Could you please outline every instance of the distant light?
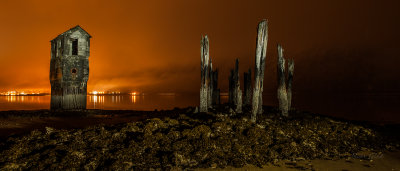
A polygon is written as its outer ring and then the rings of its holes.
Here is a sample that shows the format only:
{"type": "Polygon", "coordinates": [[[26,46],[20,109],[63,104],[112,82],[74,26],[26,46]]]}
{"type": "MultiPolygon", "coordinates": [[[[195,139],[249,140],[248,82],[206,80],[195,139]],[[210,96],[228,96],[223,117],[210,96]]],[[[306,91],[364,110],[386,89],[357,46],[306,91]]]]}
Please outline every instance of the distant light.
{"type": "Polygon", "coordinates": [[[14,96],[16,95],[16,91],[11,91],[10,90],[9,95],[14,96]]]}
{"type": "Polygon", "coordinates": [[[93,91],[92,94],[97,95],[99,93],[97,91],[93,91]]]}

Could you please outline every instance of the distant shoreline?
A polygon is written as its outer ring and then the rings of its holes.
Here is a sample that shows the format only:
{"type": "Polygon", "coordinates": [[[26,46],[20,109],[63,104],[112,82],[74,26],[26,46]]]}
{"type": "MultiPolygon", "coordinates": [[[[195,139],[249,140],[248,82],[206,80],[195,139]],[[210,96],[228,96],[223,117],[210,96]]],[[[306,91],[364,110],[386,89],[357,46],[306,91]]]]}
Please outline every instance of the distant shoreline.
{"type": "Polygon", "coordinates": [[[26,94],[20,95],[22,94],[16,95],[0,95],[1,96],[10,96],[8,97],[17,96],[47,96],[51,94],[47,93],[41,93],[39,94],[26,94]]]}

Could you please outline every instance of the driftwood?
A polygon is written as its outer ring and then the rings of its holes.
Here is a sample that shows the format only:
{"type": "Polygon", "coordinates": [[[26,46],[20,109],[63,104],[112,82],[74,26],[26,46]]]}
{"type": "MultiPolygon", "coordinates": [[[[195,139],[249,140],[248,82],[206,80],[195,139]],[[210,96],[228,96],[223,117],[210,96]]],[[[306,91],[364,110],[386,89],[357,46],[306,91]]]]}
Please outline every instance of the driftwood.
{"type": "Polygon", "coordinates": [[[201,78],[200,97],[200,103],[199,112],[208,112],[208,99],[209,79],[209,41],[207,36],[206,34],[203,38],[202,36],[201,45],[201,78]]]}
{"type": "Polygon", "coordinates": [[[255,78],[253,91],[252,104],[252,108],[251,121],[255,123],[257,114],[261,114],[262,112],[262,102],[263,82],[265,65],[265,61],[267,49],[268,31],[268,27],[267,20],[264,20],[259,23],[258,28],[257,45],[256,49],[255,64],[255,74],[254,72],[255,78]]]}
{"type": "Polygon", "coordinates": [[[244,100],[243,98],[244,102],[243,105],[246,106],[252,105],[251,104],[252,91],[251,82],[251,68],[249,68],[248,72],[244,72],[244,100]]]}
{"type": "Polygon", "coordinates": [[[278,44],[278,65],[277,69],[278,79],[278,86],[277,95],[279,104],[279,108],[283,116],[288,116],[288,113],[291,107],[292,92],[291,91],[293,77],[294,67],[294,62],[291,58],[288,62],[288,73],[287,86],[286,83],[285,60],[283,54],[284,50],[281,45],[278,44]]]}

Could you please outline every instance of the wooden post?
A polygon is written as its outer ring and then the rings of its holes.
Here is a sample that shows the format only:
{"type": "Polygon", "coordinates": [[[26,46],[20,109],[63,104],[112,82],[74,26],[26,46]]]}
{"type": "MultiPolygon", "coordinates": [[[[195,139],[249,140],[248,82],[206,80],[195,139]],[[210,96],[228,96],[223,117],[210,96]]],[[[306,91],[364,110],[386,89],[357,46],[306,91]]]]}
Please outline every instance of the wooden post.
{"type": "Polygon", "coordinates": [[[289,59],[288,62],[288,75],[287,94],[288,108],[289,112],[291,108],[292,92],[292,85],[294,70],[294,61],[293,59],[289,59]]]}
{"type": "Polygon", "coordinates": [[[283,53],[284,49],[278,43],[278,63],[277,68],[278,80],[278,86],[277,95],[279,104],[279,108],[283,116],[288,116],[288,96],[286,87],[285,70],[285,60],[283,56],[283,53]]]}
{"type": "Polygon", "coordinates": [[[287,86],[286,83],[285,60],[283,54],[284,50],[281,45],[278,44],[278,72],[278,87],[277,94],[279,105],[279,109],[280,109],[283,116],[288,116],[289,110],[291,109],[292,91],[291,92],[293,78],[294,70],[294,60],[289,58],[288,63],[287,86]]]}
{"type": "Polygon", "coordinates": [[[218,85],[218,67],[216,70],[212,72],[212,80],[213,86],[212,101],[212,105],[217,105],[221,104],[219,102],[219,97],[220,95],[218,87],[217,89],[218,85]]]}
{"type": "Polygon", "coordinates": [[[234,100],[235,112],[238,113],[242,113],[242,92],[240,88],[239,70],[239,59],[236,59],[234,74],[234,92],[234,96],[233,94],[234,100]]]}
{"type": "Polygon", "coordinates": [[[235,67],[233,70],[232,69],[229,78],[229,103],[232,108],[234,108],[235,112],[238,113],[242,113],[242,93],[240,89],[239,72],[239,60],[237,59],[236,58],[235,67]]]}
{"type": "Polygon", "coordinates": [[[263,81],[265,65],[265,61],[267,49],[268,31],[268,27],[267,20],[264,20],[259,23],[258,28],[257,44],[256,48],[255,65],[255,79],[253,91],[252,106],[252,110],[251,121],[255,123],[257,114],[261,114],[262,112],[262,99],[263,85],[263,81]]]}
{"type": "Polygon", "coordinates": [[[260,80],[259,78],[260,82],[260,87],[261,87],[260,89],[258,107],[258,114],[262,114],[263,112],[263,97],[262,99],[263,93],[263,82],[264,78],[265,64],[265,56],[261,61],[260,80]]]}
{"type": "Polygon", "coordinates": [[[202,37],[201,44],[201,78],[200,97],[200,104],[199,111],[202,112],[208,112],[208,93],[209,85],[208,87],[209,81],[209,41],[207,35],[204,36],[206,37],[202,37]]]}
{"type": "Polygon", "coordinates": [[[233,79],[234,74],[234,70],[232,70],[230,71],[229,80],[229,89],[228,102],[230,106],[234,104],[234,92],[233,94],[234,90],[234,83],[233,81],[234,77],[233,79]]]}
{"type": "Polygon", "coordinates": [[[208,94],[207,101],[207,107],[208,109],[212,108],[212,102],[213,86],[214,82],[213,77],[212,62],[212,60],[210,57],[209,61],[210,59],[209,70],[208,68],[209,72],[209,81],[207,93],[208,93],[207,96],[208,94]]]}
{"type": "Polygon", "coordinates": [[[220,99],[220,89],[216,89],[215,91],[216,91],[215,95],[215,99],[216,103],[214,104],[219,105],[221,104],[220,99]]]}
{"type": "Polygon", "coordinates": [[[244,72],[244,106],[247,106],[251,105],[252,90],[251,83],[251,68],[249,68],[248,72],[244,72]]]}

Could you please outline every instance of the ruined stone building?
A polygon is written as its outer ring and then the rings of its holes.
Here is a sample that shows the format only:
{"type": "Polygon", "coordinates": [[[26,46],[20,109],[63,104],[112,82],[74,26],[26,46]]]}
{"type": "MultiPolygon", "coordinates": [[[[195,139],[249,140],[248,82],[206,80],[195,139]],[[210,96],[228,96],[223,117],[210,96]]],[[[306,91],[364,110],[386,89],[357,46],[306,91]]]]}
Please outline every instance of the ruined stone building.
{"type": "Polygon", "coordinates": [[[86,109],[87,84],[89,73],[89,63],[88,59],[90,50],[90,40],[91,36],[83,29],[78,25],[59,35],[55,39],[51,40],[51,51],[50,72],[51,94],[51,109],[86,109]]]}

